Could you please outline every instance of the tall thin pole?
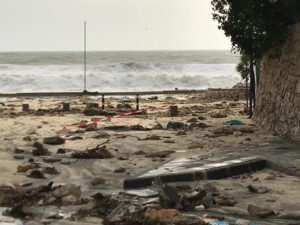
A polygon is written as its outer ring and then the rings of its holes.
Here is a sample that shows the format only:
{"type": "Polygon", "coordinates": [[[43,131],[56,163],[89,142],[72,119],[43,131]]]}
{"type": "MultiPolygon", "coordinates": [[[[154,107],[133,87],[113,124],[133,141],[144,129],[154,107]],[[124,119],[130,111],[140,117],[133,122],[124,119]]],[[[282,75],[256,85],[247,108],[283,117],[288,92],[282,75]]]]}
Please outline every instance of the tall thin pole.
{"type": "Polygon", "coordinates": [[[84,21],[84,91],[87,91],[86,86],[86,21],[84,21]]]}

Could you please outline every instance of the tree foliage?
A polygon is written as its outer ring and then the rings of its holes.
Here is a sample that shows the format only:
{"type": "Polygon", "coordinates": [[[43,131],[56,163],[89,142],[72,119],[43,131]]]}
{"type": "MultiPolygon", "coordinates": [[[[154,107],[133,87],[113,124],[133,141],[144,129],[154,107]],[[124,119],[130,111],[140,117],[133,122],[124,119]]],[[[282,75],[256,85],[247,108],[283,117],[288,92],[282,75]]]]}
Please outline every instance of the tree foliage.
{"type": "Polygon", "coordinates": [[[213,0],[211,1],[213,8],[213,19],[218,21],[219,29],[224,30],[226,36],[231,38],[233,49],[239,53],[248,55],[253,59],[260,58],[270,49],[283,43],[288,34],[288,26],[299,21],[300,17],[300,0],[213,0]]]}

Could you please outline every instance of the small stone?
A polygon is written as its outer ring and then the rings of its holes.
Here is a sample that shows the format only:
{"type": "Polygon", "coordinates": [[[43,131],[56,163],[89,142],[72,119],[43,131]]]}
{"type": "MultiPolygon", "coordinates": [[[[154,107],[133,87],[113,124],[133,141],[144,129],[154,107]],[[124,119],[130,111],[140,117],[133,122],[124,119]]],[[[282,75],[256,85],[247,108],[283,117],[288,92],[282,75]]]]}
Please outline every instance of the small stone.
{"type": "Polygon", "coordinates": [[[66,152],[66,150],[64,149],[60,148],[57,150],[57,154],[65,154],[66,152]]]}
{"type": "Polygon", "coordinates": [[[55,167],[46,167],[42,169],[42,172],[46,174],[53,174],[51,175],[55,174],[59,174],[59,173],[56,169],[55,167]]]}
{"type": "Polygon", "coordinates": [[[119,168],[115,170],[114,173],[122,173],[126,172],[126,169],[124,168],[119,168]]]}
{"type": "Polygon", "coordinates": [[[197,141],[192,141],[192,143],[188,145],[188,149],[203,148],[203,144],[197,141]]]}
{"type": "Polygon", "coordinates": [[[55,198],[61,198],[65,196],[72,195],[78,198],[80,197],[81,193],[80,187],[76,186],[73,184],[67,184],[59,187],[52,193],[55,198]]]}
{"type": "Polygon", "coordinates": [[[61,159],[59,158],[43,158],[43,162],[49,163],[53,163],[61,161],[61,159]]]}
{"type": "Polygon", "coordinates": [[[169,121],[167,125],[167,129],[182,130],[183,130],[188,126],[184,123],[180,122],[169,121]]]}
{"type": "Polygon", "coordinates": [[[13,157],[14,159],[18,159],[21,160],[25,158],[24,156],[20,155],[14,155],[13,157]]]}
{"type": "Polygon", "coordinates": [[[204,205],[198,205],[200,206],[196,206],[195,209],[197,211],[204,211],[205,209],[204,205]]]}
{"type": "Polygon", "coordinates": [[[30,136],[27,136],[22,139],[25,141],[31,141],[32,140],[30,136]]]}
{"type": "Polygon", "coordinates": [[[261,207],[249,204],[248,207],[248,213],[253,216],[256,216],[260,218],[265,218],[271,216],[276,214],[272,211],[272,210],[264,208],[261,208],[261,207]]]}
{"type": "Polygon", "coordinates": [[[16,148],[15,147],[14,153],[17,154],[24,153],[26,151],[21,149],[16,148]]]}
{"type": "Polygon", "coordinates": [[[0,183],[0,206],[11,206],[18,200],[22,198],[25,193],[24,189],[21,185],[8,183],[0,183]]]}
{"type": "Polygon", "coordinates": [[[232,133],[234,134],[233,135],[236,137],[242,136],[242,132],[240,131],[236,131],[232,133]]]}
{"type": "Polygon", "coordinates": [[[17,172],[26,172],[31,169],[35,169],[40,167],[39,166],[38,164],[30,163],[24,163],[20,165],[17,167],[17,172]]]}
{"type": "Polygon", "coordinates": [[[108,138],[111,136],[109,134],[104,132],[102,132],[98,133],[96,136],[92,137],[96,139],[108,138]]]}
{"type": "Polygon", "coordinates": [[[55,137],[50,137],[44,138],[43,143],[46,144],[53,145],[57,145],[64,144],[65,143],[65,139],[59,136],[53,136],[55,137]]]}
{"type": "Polygon", "coordinates": [[[94,178],[91,182],[91,185],[94,186],[101,184],[105,184],[105,182],[106,182],[104,178],[98,177],[94,178]]]}
{"type": "Polygon", "coordinates": [[[63,197],[61,200],[62,204],[65,205],[73,205],[77,204],[78,201],[76,197],[72,195],[70,195],[63,197]]]}
{"type": "Polygon", "coordinates": [[[251,141],[251,138],[246,138],[245,141],[251,141]]]}
{"type": "Polygon", "coordinates": [[[198,119],[196,118],[192,118],[187,121],[189,123],[193,123],[198,121],[198,119]]]}
{"type": "Polygon", "coordinates": [[[44,147],[44,145],[38,142],[36,142],[33,144],[33,148],[34,147],[36,148],[32,150],[32,154],[35,156],[49,155],[50,154],[48,150],[44,147]]]}
{"type": "Polygon", "coordinates": [[[202,116],[200,116],[199,115],[198,120],[203,120],[201,121],[206,120],[206,118],[202,116]]]}
{"type": "Polygon", "coordinates": [[[30,135],[36,134],[36,130],[34,129],[30,129],[26,132],[29,136],[30,135]]]}
{"type": "Polygon", "coordinates": [[[145,140],[160,140],[160,136],[154,135],[149,135],[151,136],[147,136],[145,140]]]}
{"type": "Polygon", "coordinates": [[[146,154],[145,157],[148,158],[164,158],[168,156],[173,153],[175,153],[175,151],[173,150],[166,150],[164,151],[157,152],[146,154]]]}
{"type": "Polygon", "coordinates": [[[210,116],[213,118],[225,118],[228,116],[224,113],[212,113],[210,116]]]}
{"type": "Polygon", "coordinates": [[[151,128],[154,130],[160,130],[164,129],[162,125],[159,123],[158,123],[151,128]]]}
{"type": "Polygon", "coordinates": [[[165,140],[162,142],[167,143],[175,143],[175,141],[173,140],[165,140]]]}
{"type": "Polygon", "coordinates": [[[39,170],[38,169],[34,169],[32,170],[28,170],[27,173],[27,177],[33,178],[36,179],[45,179],[45,177],[43,173],[39,170]]]}
{"type": "Polygon", "coordinates": [[[178,136],[180,136],[187,135],[186,131],[182,130],[180,131],[179,131],[175,134],[178,136]]]}

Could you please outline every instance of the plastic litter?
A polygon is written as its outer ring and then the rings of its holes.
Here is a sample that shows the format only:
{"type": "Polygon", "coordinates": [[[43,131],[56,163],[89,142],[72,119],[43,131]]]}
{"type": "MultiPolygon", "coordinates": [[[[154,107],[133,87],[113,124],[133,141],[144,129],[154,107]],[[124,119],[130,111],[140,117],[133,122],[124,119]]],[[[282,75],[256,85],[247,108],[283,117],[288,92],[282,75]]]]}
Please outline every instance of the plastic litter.
{"type": "Polygon", "coordinates": [[[244,125],[246,124],[239,120],[229,120],[231,121],[227,121],[222,124],[225,125],[244,125]]]}

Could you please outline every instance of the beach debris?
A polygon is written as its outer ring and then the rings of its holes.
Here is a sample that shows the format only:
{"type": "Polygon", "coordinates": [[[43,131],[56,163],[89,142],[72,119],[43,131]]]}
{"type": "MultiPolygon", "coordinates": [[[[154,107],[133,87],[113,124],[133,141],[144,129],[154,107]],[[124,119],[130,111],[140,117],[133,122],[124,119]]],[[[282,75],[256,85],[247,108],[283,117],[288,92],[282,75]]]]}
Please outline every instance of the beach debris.
{"type": "Polygon", "coordinates": [[[157,210],[152,208],[148,208],[145,213],[145,217],[149,220],[152,221],[165,221],[176,216],[180,215],[180,212],[176,209],[163,209],[157,210]]]}
{"type": "Polygon", "coordinates": [[[253,216],[256,216],[260,218],[264,218],[275,215],[275,214],[272,210],[260,207],[255,205],[249,204],[248,207],[248,213],[253,216]]]}
{"type": "Polygon", "coordinates": [[[231,121],[227,121],[222,124],[224,125],[245,125],[245,123],[239,120],[229,120],[231,121]]]}
{"type": "Polygon", "coordinates": [[[45,144],[52,145],[60,145],[65,143],[65,139],[59,136],[55,136],[51,137],[48,137],[43,139],[43,143],[45,144]]]}
{"type": "Polygon", "coordinates": [[[100,184],[105,184],[106,180],[105,179],[100,177],[98,177],[94,178],[91,182],[91,185],[94,186],[96,186],[100,184]]]}
{"type": "Polygon", "coordinates": [[[44,159],[43,157],[43,162],[48,163],[52,163],[59,162],[63,159],[59,158],[45,157],[44,159]]]}
{"type": "Polygon", "coordinates": [[[78,199],[80,198],[81,194],[80,186],[77,186],[71,183],[67,183],[69,184],[62,185],[60,186],[52,192],[52,196],[58,199],[60,199],[66,196],[70,196],[71,195],[77,198],[78,199]]]}
{"type": "Polygon", "coordinates": [[[177,132],[176,135],[176,136],[180,136],[187,135],[187,134],[185,130],[181,130],[177,132]]]}
{"type": "Polygon", "coordinates": [[[106,145],[98,145],[94,148],[85,150],[86,151],[80,152],[74,152],[72,155],[73,158],[90,159],[102,159],[113,158],[113,156],[106,147],[106,145]]]}
{"type": "Polygon", "coordinates": [[[116,108],[118,112],[128,112],[132,110],[132,108],[130,104],[124,103],[119,103],[121,104],[117,104],[116,108]]]}
{"type": "Polygon", "coordinates": [[[234,131],[233,134],[235,137],[238,137],[243,135],[244,134],[240,131],[234,131]]]}
{"type": "Polygon", "coordinates": [[[42,171],[38,169],[31,169],[27,171],[27,177],[37,179],[45,179],[45,177],[42,171]]]}
{"type": "Polygon", "coordinates": [[[163,151],[157,152],[145,154],[145,157],[148,158],[165,158],[171,154],[176,152],[173,150],[165,150],[163,151]]]}
{"type": "Polygon", "coordinates": [[[198,121],[198,119],[196,118],[191,118],[186,122],[190,123],[194,123],[198,121]]]}
{"type": "Polygon", "coordinates": [[[149,129],[143,127],[142,125],[138,124],[136,125],[134,125],[130,126],[130,129],[133,130],[138,130],[142,131],[149,130],[149,129]]]}
{"type": "Polygon", "coordinates": [[[11,206],[17,201],[23,198],[23,197],[25,193],[24,189],[21,185],[9,183],[7,182],[5,183],[0,183],[0,206],[11,206]]]}
{"type": "Polygon", "coordinates": [[[22,138],[24,139],[22,140],[27,141],[32,141],[31,137],[30,136],[26,136],[22,138]]]}
{"type": "Polygon", "coordinates": [[[32,150],[32,154],[35,156],[43,156],[50,155],[50,153],[47,148],[43,147],[45,146],[39,142],[35,142],[33,145],[34,148],[36,148],[32,150]]]}
{"type": "Polygon", "coordinates": [[[234,131],[232,128],[233,127],[222,126],[220,127],[218,127],[212,130],[213,134],[216,136],[225,136],[232,135],[234,131]]]}
{"type": "Polygon", "coordinates": [[[205,146],[203,144],[198,141],[190,141],[192,142],[188,145],[188,149],[191,149],[202,148],[205,146]]]}
{"type": "Polygon", "coordinates": [[[198,120],[202,120],[200,121],[206,120],[206,118],[202,116],[198,116],[198,120]]]}
{"type": "Polygon", "coordinates": [[[228,116],[224,113],[218,112],[214,113],[212,113],[210,114],[211,118],[225,118],[228,116]]]}
{"type": "Polygon", "coordinates": [[[14,153],[16,154],[20,154],[25,152],[25,150],[17,148],[15,148],[14,153]]]}
{"type": "Polygon", "coordinates": [[[159,123],[155,124],[152,128],[152,130],[160,130],[164,129],[162,125],[159,123]]]}
{"type": "Polygon", "coordinates": [[[97,123],[91,123],[90,125],[89,123],[85,129],[86,132],[96,131],[97,129],[97,123]]]}
{"type": "Polygon", "coordinates": [[[164,140],[163,143],[175,143],[175,141],[173,140],[164,140]]]}
{"type": "Polygon", "coordinates": [[[143,140],[160,140],[160,136],[156,135],[149,135],[144,139],[140,139],[143,140]]]}
{"type": "Polygon", "coordinates": [[[252,185],[248,185],[247,187],[250,193],[251,192],[259,194],[263,194],[269,192],[270,190],[269,188],[265,187],[262,186],[258,187],[252,185]]]}
{"type": "Polygon", "coordinates": [[[182,122],[179,122],[169,121],[167,125],[167,129],[182,130],[186,129],[188,126],[188,125],[182,122]]]}
{"type": "Polygon", "coordinates": [[[17,172],[26,172],[31,169],[41,168],[40,167],[40,165],[36,163],[32,163],[26,162],[22,164],[17,167],[17,172]]]}
{"type": "Polygon", "coordinates": [[[42,173],[54,175],[56,174],[60,174],[59,173],[56,169],[55,167],[45,167],[43,168],[42,169],[42,173]]]}
{"type": "Polygon", "coordinates": [[[98,139],[109,138],[110,136],[111,135],[105,132],[100,132],[96,135],[92,137],[96,139],[98,139]]]}
{"type": "Polygon", "coordinates": [[[122,173],[126,172],[126,169],[124,168],[117,168],[119,169],[115,169],[114,172],[115,173],[122,173]]]}
{"type": "Polygon", "coordinates": [[[209,127],[207,124],[203,123],[191,123],[189,127],[190,130],[191,128],[191,130],[195,128],[202,128],[203,129],[209,127]]]}

